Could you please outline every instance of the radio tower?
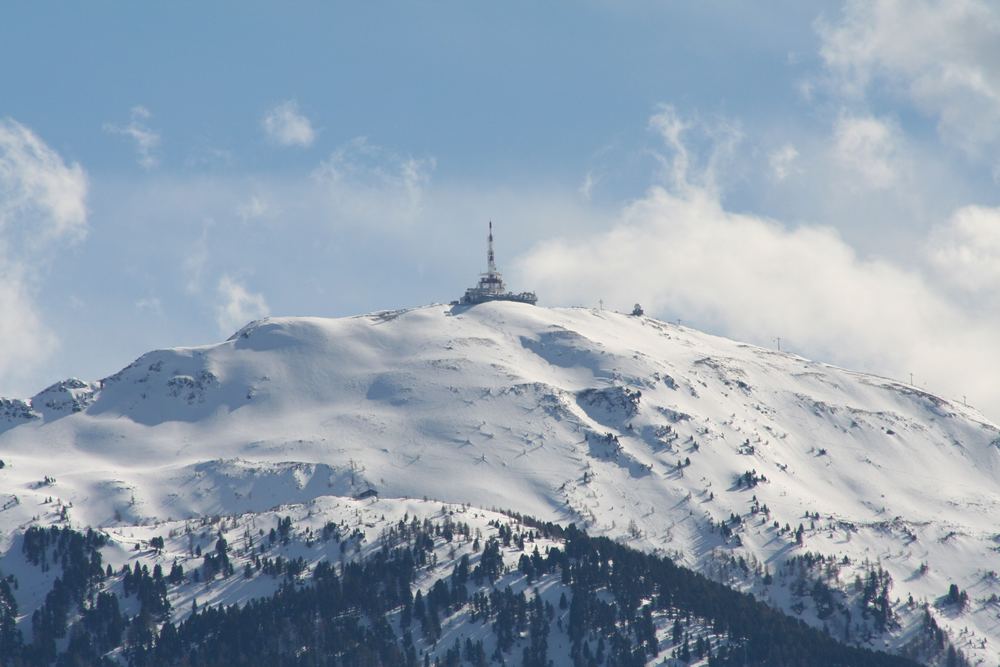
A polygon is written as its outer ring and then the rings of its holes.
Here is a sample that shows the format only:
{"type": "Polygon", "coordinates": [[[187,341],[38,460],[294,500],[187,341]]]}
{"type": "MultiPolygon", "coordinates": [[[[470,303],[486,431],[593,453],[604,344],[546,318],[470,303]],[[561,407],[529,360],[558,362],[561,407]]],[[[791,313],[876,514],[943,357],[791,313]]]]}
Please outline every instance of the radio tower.
{"type": "Polygon", "coordinates": [[[492,221],[489,222],[488,247],[488,276],[494,276],[498,273],[495,262],[494,250],[493,246],[492,221]]]}
{"type": "Polygon", "coordinates": [[[530,304],[534,305],[537,301],[536,295],[532,292],[511,293],[507,291],[501,275],[496,266],[494,250],[494,240],[492,230],[492,220],[489,224],[487,255],[487,272],[480,275],[477,286],[467,289],[465,294],[460,301],[453,302],[457,304],[472,305],[489,301],[512,301],[530,304]]]}

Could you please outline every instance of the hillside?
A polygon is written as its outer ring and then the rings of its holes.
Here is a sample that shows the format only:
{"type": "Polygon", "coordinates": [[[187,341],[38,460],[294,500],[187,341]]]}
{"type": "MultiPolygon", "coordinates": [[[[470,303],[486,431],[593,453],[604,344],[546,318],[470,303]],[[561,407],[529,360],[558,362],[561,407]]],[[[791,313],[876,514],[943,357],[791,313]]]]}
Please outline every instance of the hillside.
{"type": "Polygon", "coordinates": [[[854,642],[900,652],[913,641],[927,609],[971,660],[1000,661],[994,516],[1000,506],[998,428],[973,410],[899,383],[700,333],[649,318],[582,309],[547,309],[512,303],[494,303],[463,309],[435,306],[342,319],[275,318],[252,323],[220,345],[153,351],[96,384],[69,379],[27,400],[0,401],[0,526],[9,545],[16,529],[45,521],[106,528],[263,511],[324,496],[354,496],[373,488],[383,498],[420,498],[508,509],[621,540],[644,551],[661,553],[854,642]],[[788,563],[806,568],[833,599],[768,581],[788,563]],[[880,607],[854,581],[878,571],[880,607]],[[946,598],[951,583],[967,595],[960,602],[946,598]]]}
{"type": "Polygon", "coordinates": [[[424,501],[356,500],[328,497],[270,512],[83,533],[64,527],[30,528],[1,564],[19,574],[0,581],[0,655],[10,667],[33,667],[47,664],[128,665],[391,665],[395,666],[516,664],[531,667],[679,665],[712,666],[759,664],[780,667],[818,664],[841,667],[914,667],[917,663],[887,654],[844,646],[820,631],[668,561],[574,529],[472,508],[424,501]],[[30,641],[10,623],[16,614],[10,601],[23,580],[34,594],[48,588],[33,617],[30,641]]]}

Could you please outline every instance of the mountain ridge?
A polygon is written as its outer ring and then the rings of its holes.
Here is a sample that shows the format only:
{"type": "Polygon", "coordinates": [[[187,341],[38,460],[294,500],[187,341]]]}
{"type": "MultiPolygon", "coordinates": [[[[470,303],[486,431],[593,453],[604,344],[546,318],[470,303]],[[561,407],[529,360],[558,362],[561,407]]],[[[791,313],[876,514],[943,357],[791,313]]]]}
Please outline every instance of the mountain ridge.
{"type": "MultiPolygon", "coordinates": [[[[437,305],[344,318],[270,318],[250,323],[221,344],[151,351],[100,383],[59,382],[28,401],[0,402],[0,456],[7,465],[0,476],[18,503],[0,513],[4,534],[37,518],[37,502],[54,496],[73,525],[114,526],[264,509],[326,495],[352,496],[372,488],[384,497],[423,498],[516,510],[548,521],[571,522],[710,573],[732,554],[755,559],[773,569],[806,551],[877,562],[891,574],[898,597],[934,602],[954,583],[986,601],[1000,586],[987,575],[995,547],[991,517],[1000,506],[998,428],[973,409],[891,380],[725,339],[650,318],[586,309],[550,309],[503,302],[460,308],[437,305]]],[[[1000,656],[1000,633],[991,627],[988,601],[941,623],[972,627],[987,641],[982,656],[1000,656]]],[[[788,611],[798,602],[749,577],[727,582],[788,611]]],[[[904,639],[888,631],[879,640],[898,647],[904,639]]],[[[803,616],[817,625],[824,621],[807,608],[803,616]]],[[[917,612],[899,602],[899,618],[917,612]]]]}

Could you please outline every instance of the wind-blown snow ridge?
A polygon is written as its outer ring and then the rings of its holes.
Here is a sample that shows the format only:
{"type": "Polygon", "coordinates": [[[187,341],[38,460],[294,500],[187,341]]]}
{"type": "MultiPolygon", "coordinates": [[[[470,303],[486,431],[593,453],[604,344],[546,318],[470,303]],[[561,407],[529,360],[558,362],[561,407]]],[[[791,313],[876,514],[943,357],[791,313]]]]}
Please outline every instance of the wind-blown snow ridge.
{"type": "Polygon", "coordinates": [[[252,323],[217,345],[152,351],[96,385],[67,380],[26,401],[0,400],[0,508],[0,528],[7,533],[34,520],[47,521],[65,504],[73,524],[98,526],[255,511],[327,495],[351,496],[373,487],[384,497],[423,498],[511,509],[545,519],[584,524],[591,532],[611,534],[642,548],[666,550],[688,565],[710,572],[724,553],[753,555],[773,569],[788,558],[810,550],[880,563],[894,578],[893,597],[933,601],[955,583],[971,594],[971,609],[959,614],[939,609],[942,624],[973,629],[967,652],[997,661],[1000,644],[989,596],[1000,593],[994,539],[1000,500],[1000,430],[977,411],[893,381],[735,342],[648,318],[584,309],[549,309],[499,301],[464,309],[438,305],[341,319],[270,318],[252,323]],[[736,536],[725,540],[716,526],[733,515],[746,517],[736,536]],[[804,525],[802,545],[773,524],[804,525]]]}

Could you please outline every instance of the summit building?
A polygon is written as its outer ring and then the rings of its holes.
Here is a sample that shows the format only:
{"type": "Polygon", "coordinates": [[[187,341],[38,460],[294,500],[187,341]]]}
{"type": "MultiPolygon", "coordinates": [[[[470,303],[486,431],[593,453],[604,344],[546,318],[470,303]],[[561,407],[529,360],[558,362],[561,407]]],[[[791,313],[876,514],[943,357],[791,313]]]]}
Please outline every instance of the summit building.
{"type": "Polygon", "coordinates": [[[468,288],[460,301],[452,302],[456,305],[473,305],[490,301],[513,301],[534,305],[538,301],[535,292],[527,292],[515,293],[507,291],[501,275],[496,266],[493,243],[492,222],[490,222],[489,227],[487,261],[487,272],[481,275],[476,286],[468,288]]]}

